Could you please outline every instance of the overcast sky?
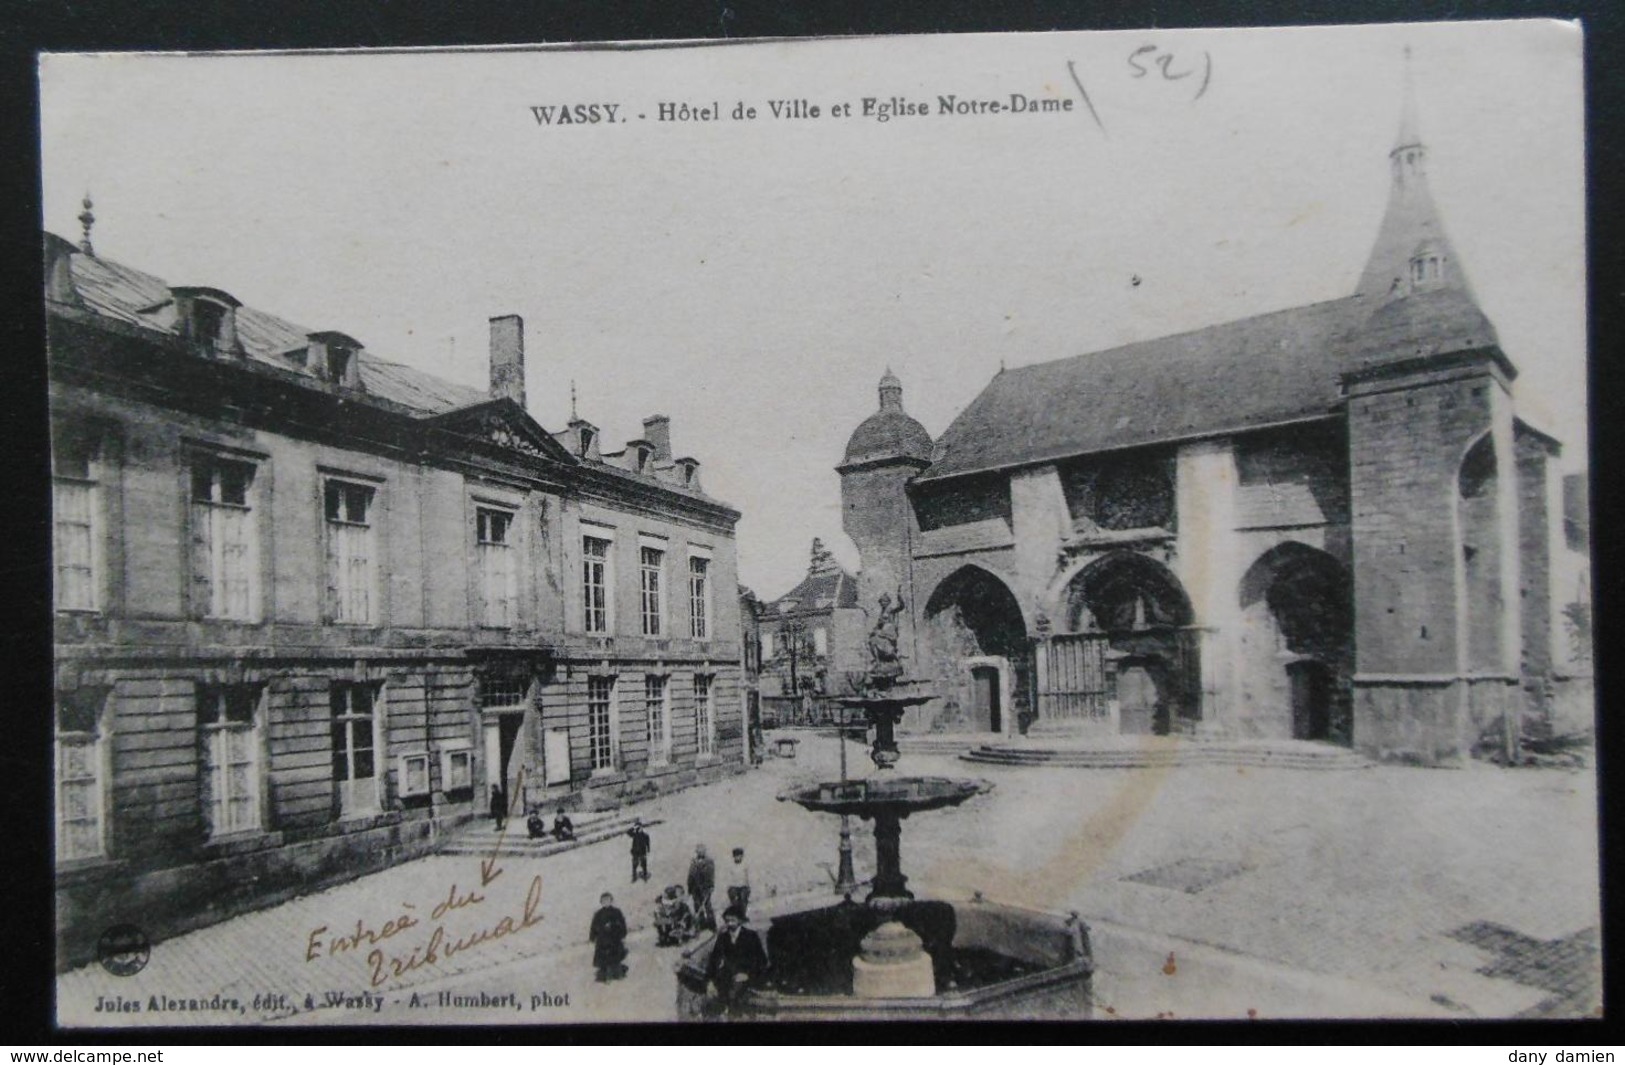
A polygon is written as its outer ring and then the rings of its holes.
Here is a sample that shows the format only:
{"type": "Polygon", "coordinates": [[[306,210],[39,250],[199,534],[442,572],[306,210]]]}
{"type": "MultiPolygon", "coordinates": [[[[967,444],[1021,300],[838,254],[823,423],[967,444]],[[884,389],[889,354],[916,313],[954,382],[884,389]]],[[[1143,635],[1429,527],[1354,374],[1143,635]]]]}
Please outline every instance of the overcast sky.
{"type": "Polygon", "coordinates": [[[1584,467],[1583,154],[1579,31],[1561,24],[1531,22],[1390,27],[899,38],[628,51],[503,51],[195,56],[48,56],[42,63],[44,225],[77,240],[80,196],[94,194],[97,253],[181,284],[208,284],[305,326],[349,332],[377,354],[484,388],[489,316],[516,312],[526,319],[530,412],[550,431],[564,426],[575,380],[582,415],[604,429],[607,445],[639,435],[644,415],[668,413],[676,452],[697,456],[708,492],[738,507],[741,579],[771,598],[799,580],[814,535],[855,568],[857,555],[841,531],[837,465],[850,431],[877,406],[876,383],[888,364],[904,381],[904,405],[936,437],[997,371],[1352,293],[1383,213],[1409,43],[1433,191],[1459,259],[1520,376],[1519,410],[1566,441],[1566,467],[1584,467]],[[1070,114],[938,116],[938,95],[1073,99],[1070,114]],[[542,128],[533,105],[616,103],[623,123],[542,128]],[[659,123],[659,102],[756,106],[755,121],[659,123]],[[932,114],[880,123],[858,115],[865,96],[927,104],[932,114]],[[820,119],[774,121],[767,101],[802,98],[822,107],[820,119]],[[853,118],[830,117],[837,102],[852,102],[853,118]]]}

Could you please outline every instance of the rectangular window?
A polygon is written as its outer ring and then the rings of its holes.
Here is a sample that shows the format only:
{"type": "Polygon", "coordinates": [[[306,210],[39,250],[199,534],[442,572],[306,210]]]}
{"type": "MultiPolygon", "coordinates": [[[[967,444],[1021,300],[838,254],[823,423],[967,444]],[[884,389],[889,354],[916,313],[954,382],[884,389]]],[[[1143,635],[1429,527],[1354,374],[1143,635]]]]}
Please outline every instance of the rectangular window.
{"type": "Polygon", "coordinates": [[[261,829],[260,777],[262,738],[259,722],[260,688],[250,685],[200,685],[197,692],[202,771],[202,803],[210,837],[261,829]]]}
{"type": "Polygon", "coordinates": [[[644,546],[640,549],[641,605],[643,635],[658,636],[663,635],[663,589],[661,580],[664,552],[656,548],[644,546]]]}
{"type": "Polygon", "coordinates": [[[524,676],[491,674],[480,677],[478,683],[478,704],[483,709],[503,708],[524,706],[529,694],[529,682],[524,676]]]}
{"type": "Polygon", "coordinates": [[[471,791],[473,784],[472,750],[465,748],[442,750],[442,790],[448,794],[471,791]]]}
{"type": "Polygon", "coordinates": [[[814,630],[814,653],[819,656],[824,656],[828,654],[828,634],[826,628],[820,627],[814,630]]]}
{"type": "Polygon", "coordinates": [[[603,634],[610,632],[610,578],[609,573],[611,541],[597,537],[583,536],[583,577],[584,627],[586,632],[603,634]]]}
{"type": "Polygon", "coordinates": [[[694,680],[696,728],[698,756],[707,757],[714,755],[715,739],[714,731],[715,724],[712,694],[713,679],[710,675],[696,674],[694,680]]]}
{"type": "Polygon", "coordinates": [[[426,753],[400,755],[398,772],[399,792],[402,797],[420,796],[430,794],[430,756],[426,753]]]}
{"type": "Polygon", "coordinates": [[[56,762],[56,860],[60,862],[101,857],[106,853],[105,816],[106,788],[106,740],[103,717],[107,688],[82,688],[76,691],[58,693],[56,701],[55,744],[56,762]]]}
{"type": "Polygon", "coordinates": [[[517,569],[514,558],[514,512],[482,507],[476,509],[476,533],[481,600],[481,624],[486,627],[507,628],[514,624],[517,595],[517,569]]]}
{"type": "Polygon", "coordinates": [[[259,584],[257,542],[251,491],[256,467],[249,463],[212,457],[200,457],[193,462],[191,487],[194,582],[202,614],[207,617],[245,621],[259,620],[259,584]]]}
{"type": "Polygon", "coordinates": [[[335,682],[331,689],[333,776],[336,783],[341,816],[350,817],[375,812],[380,808],[377,756],[377,731],[376,711],[380,693],[377,685],[351,682],[335,682]]]}
{"type": "Polygon", "coordinates": [[[324,504],[327,530],[328,616],[332,622],[342,624],[374,624],[378,619],[375,612],[376,585],[374,501],[375,491],[372,487],[330,479],[324,486],[324,504]]]}
{"type": "Polygon", "coordinates": [[[696,639],[706,639],[708,635],[708,606],[709,584],[708,578],[709,560],[703,557],[693,556],[688,559],[689,575],[689,592],[691,611],[691,636],[696,639]]]}
{"type": "Polygon", "coordinates": [[[613,677],[594,676],[587,679],[587,698],[590,765],[593,771],[614,768],[613,716],[613,677]]]}
{"type": "Polygon", "coordinates": [[[667,679],[663,676],[647,675],[645,679],[645,700],[646,706],[648,757],[650,762],[663,763],[669,761],[671,746],[670,715],[667,700],[668,690],[667,679]]]}
{"type": "Polygon", "coordinates": [[[59,441],[53,444],[53,548],[55,607],[61,611],[95,611],[100,609],[102,573],[102,500],[97,458],[93,448],[79,441],[59,441]]]}

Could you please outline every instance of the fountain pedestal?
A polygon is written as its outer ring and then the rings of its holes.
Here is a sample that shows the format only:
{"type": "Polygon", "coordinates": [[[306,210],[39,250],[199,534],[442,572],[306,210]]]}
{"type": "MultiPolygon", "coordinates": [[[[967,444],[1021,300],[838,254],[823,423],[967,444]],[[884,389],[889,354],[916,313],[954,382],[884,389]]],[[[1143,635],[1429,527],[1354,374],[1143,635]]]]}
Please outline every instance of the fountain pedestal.
{"type": "Polygon", "coordinates": [[[897,921],[886,921],[862,939],[859,956],[853,959],[853,995],[867,999],[930,998],[936,993],[933,961],[925,951],[921,937],[897,921]]]}

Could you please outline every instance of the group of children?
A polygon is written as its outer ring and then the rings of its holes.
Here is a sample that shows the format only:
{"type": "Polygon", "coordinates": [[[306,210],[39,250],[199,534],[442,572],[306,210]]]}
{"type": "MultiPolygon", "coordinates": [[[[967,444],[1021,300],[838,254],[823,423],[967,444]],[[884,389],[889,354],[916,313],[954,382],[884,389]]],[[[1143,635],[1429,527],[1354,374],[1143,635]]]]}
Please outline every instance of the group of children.
{"type": "MultiPolygon", "coordinates": [[[[723,925],[708,957],[707,974],[716,992],[717,1002],[724,1010],[731,1009],[737,993],[762,976],[768,961],[759,934],[746,927],[751,889],[750,873],[743,847],[734,847],[731,854],[732,861],[723,866],[723,881],[729,901],[722,915],[723,925]]],[[[600,896],[600,907],[593,917],[588,939],[594,944],[594,964],[599,982],[608,982],[625,977],[627,927],[624,915],[615,905],[611,892],[600,896]]],[[[709,856],[706,846],[699,844],[689,865],[686,886],[690,904],[701,928],[717,928],[711,899],[717,882],[716,864],[709,856]]],[[[632,882],[649,879],[648,864],[651,842],[643,823],[638,819],[628,831],[631,842],[632,882]]]]}

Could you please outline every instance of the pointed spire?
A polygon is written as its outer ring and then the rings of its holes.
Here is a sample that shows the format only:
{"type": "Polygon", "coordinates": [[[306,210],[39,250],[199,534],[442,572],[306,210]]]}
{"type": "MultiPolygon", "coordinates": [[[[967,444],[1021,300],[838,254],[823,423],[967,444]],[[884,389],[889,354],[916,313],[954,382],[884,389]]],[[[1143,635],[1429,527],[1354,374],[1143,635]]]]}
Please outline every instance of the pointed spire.
{"type": "Polygon", "coordinates": [[[1402,106],[1400,127],[1393,152],[1396,153],[1406,148],[1413,147],[1420,149],[1422,145],[1420,136],[1411,48],[1407,44],[1404,49],[1404,66],[1402,106]]]}
{"type": "Polygon", "coordinates": [[[574,422],[578,420],[577,405],[577,394],[576,383],[573,378],[570,383],[570,399],[571,403],[570,414],[570,421],[574,422]]]}
{"type": "Polygon", "coordinates": [[[1464,273],[1447,238],[1429,190],[1426,168],[1426,150],[1420,135],[1411,49],[1405,48],[1401,121],[1394,148],[1389,152],[1391,181],[1387,207],[1369,258],[1355,293],[1373,301],[1404,297],[1419,291],[1451,287],[1470,294],[1464,273]]]}
{"type": "Polygon", "coordinates": [[[95,218],[93,211],[93,203],[88,189],[82,201],[82,212],[77,216],[82,228],[82,239],[79,245],[79,250],[88,256],[95,256],[91,238],[91,233],[95,218]]]}

